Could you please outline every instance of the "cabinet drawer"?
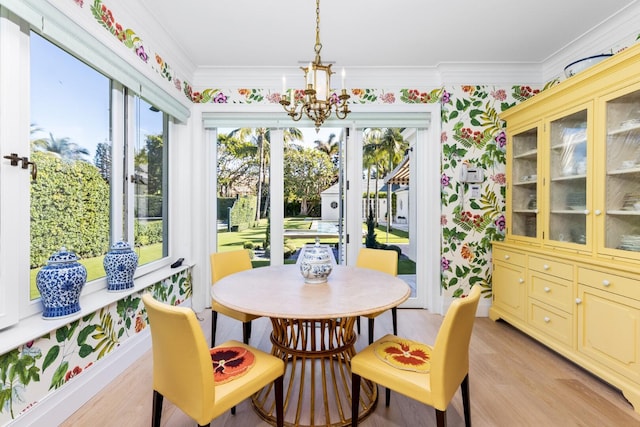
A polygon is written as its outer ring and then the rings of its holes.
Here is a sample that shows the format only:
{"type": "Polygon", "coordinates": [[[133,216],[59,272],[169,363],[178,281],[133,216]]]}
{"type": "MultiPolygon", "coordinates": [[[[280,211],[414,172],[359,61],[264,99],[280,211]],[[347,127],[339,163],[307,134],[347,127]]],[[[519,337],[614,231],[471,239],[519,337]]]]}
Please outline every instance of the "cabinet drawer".
{"type": "Polygon", "coordinates": [[[526,255],[524,254],[507,249],[493,247],[493,261],[500,261],[524,267],[526,264],[526,255]]]}
{"type": "Polygon", "coordinates": [[[569,313],[573,313],[574,302],[573,293],[573,282],[568,280],[563,279],[534,271],[529,273],[529,296],[550,305],[569,313]]]}
{"type": "Polygon", "coordinates": [[[578,282],[591,287],[600,289],[629,298],[640,300],[640,277],[634,278],[622,276],[596,270],[580,267],[578,270],[578,282]]]}
{"type": "Polygon", "coordinates": [[[529,257],[529,269],[562,278],[568,280],[573,280],[573,265],[544,258],[534,257],[529,257]]]}
{"type": "Polygon", "coordinates": [[[529,316],[528,320],[531,325],[546,335],[567,346],[572,346],[572,316],[564,312],[548,306],[535,300],[531,299],[528,312],[529,316]]]}

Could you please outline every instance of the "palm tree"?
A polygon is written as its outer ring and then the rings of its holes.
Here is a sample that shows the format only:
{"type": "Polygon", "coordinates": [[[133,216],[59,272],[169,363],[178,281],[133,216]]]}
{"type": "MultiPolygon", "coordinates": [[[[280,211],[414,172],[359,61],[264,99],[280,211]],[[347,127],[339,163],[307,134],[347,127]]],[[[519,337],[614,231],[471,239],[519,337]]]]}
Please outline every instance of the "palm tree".
{"type": "MultiPolygon", "coordinates": [[[[242,128],[236,129],[229,133],[230,138],[236,136],[241,140],[246,140],[250,141],[255,150],[257,164],[258,164],[257,196],[256,209],[256,216],[255,220],[258,221],[261,216],[265,218],[268,206],[264,205],[264,212],[262,212],[262,200],[265,183],[267,182],[267,173],[270,156],[270,128],[242,128]]],[[[302,132],[297,128],[286,128],[284,131],[284,137],[285,143],[295,140],[302,140],[302,132]]]]}
{"type": "MultiPolygon", "coordinates": [[[[364,164],[368,167],[367,178],[367,191],[369,186],[369,181],[372,167],[376,170],[375,201],[376,220],[379,216],[378,207],[378,179],[392,171],[393,169],[402,159],[404,151],[408,146],[408,144],[401,135],[402,129],[398,128],[370,128],[365,131],[365,144],[363,147],[363,158],[364,164]]],[[[390,194],[390,187],[387,191],[389,198],[390,194]]],[[[390,207],[388,202],[388,217],[390,207]]]]}
{"type": "Polygon", "coordinates": [[[40,138],[31,141],[32,151],[41,151],[65,160],[86,160],[82,157],[90,155],[89,150],[69,141],[69,137],[59,138],[55,138],[50,131],[48,139],[40,138]]]}
{"type": "MultiPolygon", "coordinates": [[[[401,133],[403,129],[397,128],[385,128],[380,139],[381,157],[387,157],[388,161],[386,168],[383,161],[382,166],[383,172],[385,176],[388,174],[399,164],[403,157],[405,149],[408,148],[408,143],[404,139],[401,133]]],[[[391,185],[387,185],[387,227],[391,222],[391,185]]]]}
{"type": "Polygon", "coordinates": [[[378,182],[379,172],[378,168],[380,152],[379,151],[380,140],[382,132],[380,128],[368,128],[364,130],[363,153],[363,164],[367,169],[366,202],[367,209],[370,210],[370,183],[372,172],[375,168],[375,178],[376,182],[375,189],[375,218],[377,224],[378,213],[378,182]]]}
{"type": "Polygon", "coordinates": [[[336,139],[336,134],[331,133],[326,141],[319,140],[313,141],[316,145],[316,149],[325,153],[333,160],[333,159],[338,153],[339,148],[338,143],[336,139]]]}

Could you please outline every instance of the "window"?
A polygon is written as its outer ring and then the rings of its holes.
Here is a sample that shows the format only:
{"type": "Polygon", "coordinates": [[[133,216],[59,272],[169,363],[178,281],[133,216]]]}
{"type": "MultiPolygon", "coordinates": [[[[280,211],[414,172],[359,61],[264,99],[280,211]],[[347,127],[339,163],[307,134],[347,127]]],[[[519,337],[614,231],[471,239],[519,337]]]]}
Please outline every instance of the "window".
{"type": "MultiPolygon", "coordinates": [[[[30,35],[30,160],[37,165],[37,179],[30,181],[30,279],[29,300],[39,299],[35,277],[52,254],[64,247],[75,252],[87,270],[87,285],[94,289],[105,287],[104,256],[115,241],[124,240],[131,242],[139,257],[139,273],[154,267],[140,268],[168,257],[167,185],[168,181],[167,142],[168,116],[148,102],[32,31],[30,35]]],[[[40,305],[31,304],[30,313],[40,305]]]]}
{"type": "Polygon", "coordinates": [[[110,245],[111,138],[110,131],[110,80],[106,77],[36,34],[31,32],[30,49],[31,88],[30,95],[30,131],[31,159],[37,166],[37,179],[31,181],[30,220],[30,257],[31,275],[29,296],[32,300],[39,297],[36,281],[36,274],[52,254],[64,247],[75,252],[87,269],[89,282],[105,276],[102,260],[110,245]]]}
{"type": "Polygon", "coordinates": [[[167,210],[167,144],[165,144],[166,126],[166,121],[163,113],[153,106],[140,98],[136,98],[136,137],[134,151],[134,174],[132,179],[135,197],[134,207],[134,237],[135,247],[139,256],[139,265],[156,261],[168,255],[167,242],[166,236],[168,224],[165,217],[167,210]]]}

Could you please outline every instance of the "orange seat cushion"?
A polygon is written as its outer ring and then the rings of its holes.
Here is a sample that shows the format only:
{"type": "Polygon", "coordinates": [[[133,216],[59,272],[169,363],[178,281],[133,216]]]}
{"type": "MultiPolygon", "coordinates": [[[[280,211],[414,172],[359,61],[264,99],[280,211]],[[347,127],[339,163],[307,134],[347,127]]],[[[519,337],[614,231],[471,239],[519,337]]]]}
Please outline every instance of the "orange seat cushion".
{"type": "Polygon", "coordinates": [[[431,354],[432,348],[426,344],[393,336],[388,336],[388,339],[380,340],[375,344],[374,353],[384,362],[395,368],[422,373],[429,373],[431,365],[431,354]]]}
{"type": "Polygon", "coordinates": [[[217,384],[225,383],[241,376],[248,372],[255,363],[255,355],[246,347],[218,347],[210,349],[210,352],[214,370],[214,379],[217,384]]]}

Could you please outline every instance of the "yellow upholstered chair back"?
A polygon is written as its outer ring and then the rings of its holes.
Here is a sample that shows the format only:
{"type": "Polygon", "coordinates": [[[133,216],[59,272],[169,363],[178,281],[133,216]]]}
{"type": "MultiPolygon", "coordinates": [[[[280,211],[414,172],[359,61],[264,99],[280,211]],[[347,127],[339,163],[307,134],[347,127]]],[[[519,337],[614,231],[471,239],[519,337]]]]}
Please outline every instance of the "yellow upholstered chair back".
{"type": "Polygon", "coordinates": [[[435,341],[432,352],[430,378],[434,407],[441,410],[445,410],[463,380],[469,372],[469,346],[482,286],[475,285],[467,297],[456,299],[448,309],[435,341]]]}
{"type": "Polygon", "coordinates": [[[188,308],[171,306],[158,302],[149,294],[145,294],[142,298],[146,309],[151,329],[153,361],[153,388],[171,401],[185,413],[202,425],[208,424],[212,418],[214,403],[214,373],[208,346],[201,328],[193,311],[188,308]]]}
{"type": "Polygon", "coordinates": [[[380,271],[397,277],[398,265],[398,256],[396,252],[392,250],[387,250],[367,248],[361,248],[356,262],[356,266],[380,271]]]}
{"type": "Polygon", "coordinates": [[[235,251],[211,253],[210,257],[211,273],[212,283],[215,283],[221,279],[231,274],[242,271],[247,270],[252,268],[251,258],[248,250],[244,249],[235,251]]]}

